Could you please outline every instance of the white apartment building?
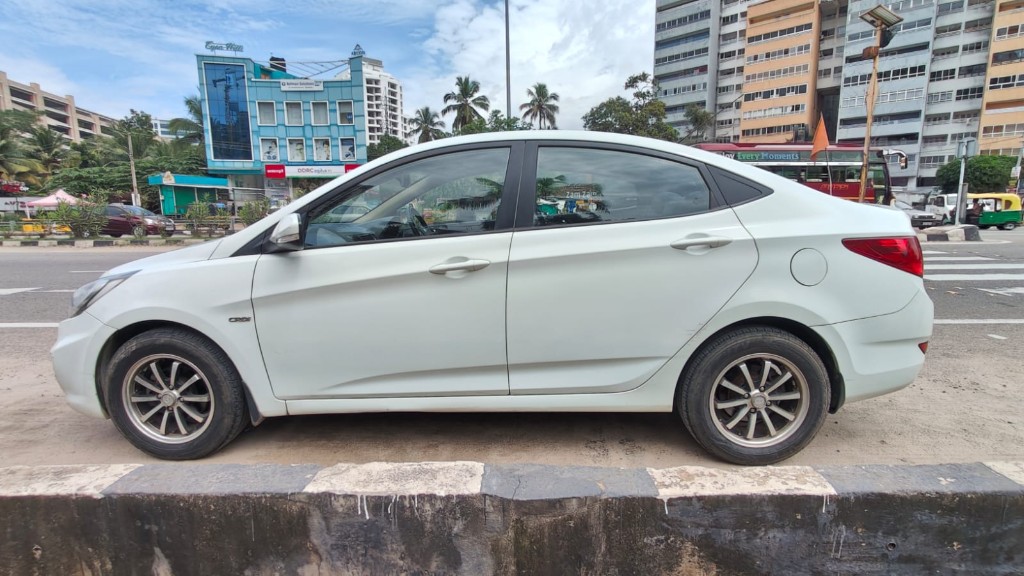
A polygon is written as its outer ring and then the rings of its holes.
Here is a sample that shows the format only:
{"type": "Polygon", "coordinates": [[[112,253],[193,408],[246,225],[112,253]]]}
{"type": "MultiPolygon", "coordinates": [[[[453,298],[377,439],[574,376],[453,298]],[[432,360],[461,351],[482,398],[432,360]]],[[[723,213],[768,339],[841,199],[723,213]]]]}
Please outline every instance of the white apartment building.
{"type": "MultiPolygon", "coordinates": [[[[363,84],[365,92],[367,145],[379,143],[381,136],[387,134],[405,140],[405,120],[403,114],[403,99],[401,83],[392,75],[384,71],[383,62],[369,57],[363,57],[363,84]]],[[[350,71],[345,71],[337,77],[341,79],[350,79],[350,71]]]]}
{"type": "MultiPolygon", "coordinates": [[[[669,123],[686,135],[685,106],[699,103],[715,114],[714,130],[705,139],[726,142],[792,141],[797,132],[811,134],[820,111],[833,142],[863,143],[867,123],[865,98],[873,61],[862,57],[863,49],[875,43],[874,30],[859,16],[878,4],[880,0],[656,0],[654,75],[660,85],[659,96],[666,104],[669,123]],[[752,94],[781,87],[791,89],[802,98],[786,97],[784,113],[768,120],[771,104],[752,94]],[[740,122],[758,126],[756,130],[741,130],[740,122]]],[[[881,50],[878,65],[879,81],[871,134],[873,146],[899,148],[909,155],[907,169],[891,164],[894,185],[922,189],[934,186],[936,170],[955,155],[958,141],[968,136],[980,139],[982,153],[1020,154],[1020,142],[1005,136],[1024,111],[1024,101],[1014,93],[1024,82],[1006,81],[1020,65],[1020,30],[1024,30],[1024,2],[1017,0],[881,0],[882,4],[903,18],[890,44],[881,50]],[[997,117],[1000,125],[981,133],[987,118],[997,117]]]]}

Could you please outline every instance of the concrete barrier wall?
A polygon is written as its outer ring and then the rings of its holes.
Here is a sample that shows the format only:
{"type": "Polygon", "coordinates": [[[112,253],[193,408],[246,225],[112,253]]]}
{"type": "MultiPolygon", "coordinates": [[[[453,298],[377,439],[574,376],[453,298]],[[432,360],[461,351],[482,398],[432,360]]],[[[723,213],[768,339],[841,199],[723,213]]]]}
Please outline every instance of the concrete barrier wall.
{"type": "Polygon", "coordinates": [[[486,465],[472,462],[316,466],[177,464],[0,468],[0,575],[131,575],[526,574],[675,574],[1020,574],[1024,569],[1024,462],[935,466],[775,467],[725,470],[691,467],[658,470],[486,465]]]}

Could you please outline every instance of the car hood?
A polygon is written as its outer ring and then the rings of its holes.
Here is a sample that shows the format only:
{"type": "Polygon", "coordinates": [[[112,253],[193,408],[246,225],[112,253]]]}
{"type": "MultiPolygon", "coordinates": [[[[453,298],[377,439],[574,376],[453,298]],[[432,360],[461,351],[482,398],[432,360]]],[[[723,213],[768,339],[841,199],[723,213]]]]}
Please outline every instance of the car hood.
{"type": "Polygon", "coordinates": [[[104,276],[134,271],[172,264],[200,261],[209,259],[222,240],[212,240],[203,243],[133,261],[114,268],[105,273],[104,276]]]}

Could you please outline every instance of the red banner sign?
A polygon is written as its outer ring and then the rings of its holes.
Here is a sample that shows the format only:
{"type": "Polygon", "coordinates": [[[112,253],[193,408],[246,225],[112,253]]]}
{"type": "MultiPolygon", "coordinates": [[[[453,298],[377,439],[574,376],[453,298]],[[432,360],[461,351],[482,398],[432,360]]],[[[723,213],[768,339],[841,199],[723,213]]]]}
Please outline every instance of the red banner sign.
{"type": "Polygon", "coordinates": [[[280,179],[286,178],[286,173],[285,166],[281,164],[264,164],[265,173],[265,177],[269,178],[280,179]]]}

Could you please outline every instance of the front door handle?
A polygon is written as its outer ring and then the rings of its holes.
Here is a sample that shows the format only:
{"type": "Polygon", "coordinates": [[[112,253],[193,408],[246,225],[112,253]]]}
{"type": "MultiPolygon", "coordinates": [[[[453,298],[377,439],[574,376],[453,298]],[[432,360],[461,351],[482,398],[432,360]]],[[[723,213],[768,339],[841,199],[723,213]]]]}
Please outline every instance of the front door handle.
{"type": "Polygon", "coordinates": [[[460,259],[460,260],[438,264],[429,268],[429,272],[440,275],[444,275],[450,272],[469,272],[481,270],[489,265],[490,261],[479,259],[460,259]]]}
{"type": "Polygon", "coordinates": [[[701,247],[706,248],[716,248],[728,245],[732,242],[732,238],[713,236],[702,236],[698,237],[689,237],[677,240],[670,243],[671,247],[677,249],[684,250],[701,247]]]}

